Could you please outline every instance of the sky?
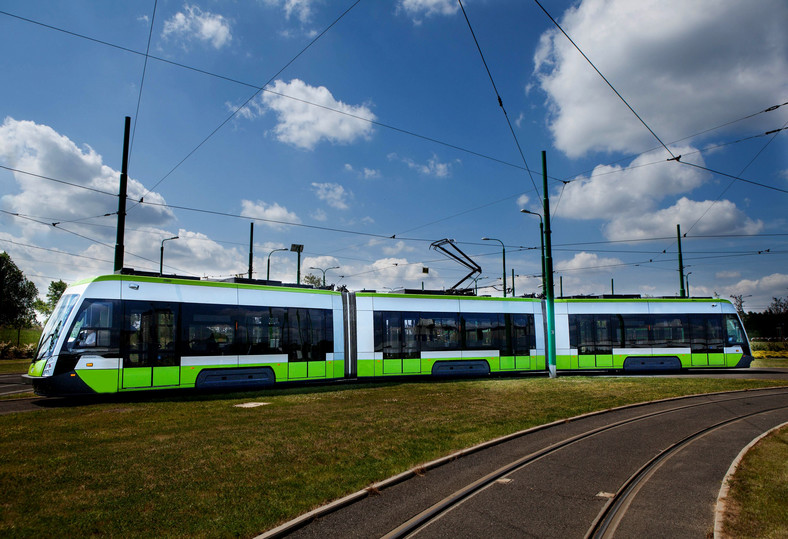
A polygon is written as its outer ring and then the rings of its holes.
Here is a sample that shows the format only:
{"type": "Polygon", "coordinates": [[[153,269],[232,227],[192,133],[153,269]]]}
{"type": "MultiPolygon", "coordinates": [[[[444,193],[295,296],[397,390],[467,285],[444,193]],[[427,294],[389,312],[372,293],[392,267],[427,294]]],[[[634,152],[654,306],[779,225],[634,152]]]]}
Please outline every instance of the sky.
{"type": "Polygon", "coordinates": [[[254,223],[253,277],[272,279],[295,283],[297,258],[290,245],[303,244],[301,270],[353,290],[446,289],[460,282],[469,270],[430,246],[446,238],[482,268],[478,293],[501,296],[504,247],[507,287],[520,296],[541,291],[540,217],[520,212],[544,213],[542,151],[547,169],[556,295],[606,294],[679,295],[680,289],[677,230],[679,224],[686,286],[691,296],[743,296],[745,310],[759,311],[788,292],[788,129],[788,78],[788,4],[783,0],[541,0],[359,0],[127,0],[3,0],[0,15],[0,245],[44,295],[52,279],[69,282],[113,272],[125,116],[132,118],[124,266],[158,272],[164,239],[164,273],[214,278],[248,275],[250,223],[254,223]]]}

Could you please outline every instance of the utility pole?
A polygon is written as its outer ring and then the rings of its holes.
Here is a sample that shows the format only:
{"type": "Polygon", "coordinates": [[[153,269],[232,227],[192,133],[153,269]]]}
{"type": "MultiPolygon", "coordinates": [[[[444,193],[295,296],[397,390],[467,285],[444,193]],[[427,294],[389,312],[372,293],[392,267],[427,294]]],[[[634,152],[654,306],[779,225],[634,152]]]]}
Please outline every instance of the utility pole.
{"type": "Polygon", "coordinates": [[[248,276],[249,280],[253,278],[253,246],[254,226],[254,222],[250,222],[250,236],[249,253],[248,276]]]}
{"type": "Polygon", "coordinates": [[[114,272],[118,272],[123,268],[124,260],[124,239],[126,208],[127,190],[127,182],[128,162],[130,131],[130,122],[131,118],[127,116],[125,120],[124,139],[121,171],[120,178],[119,199],[117,217],[117,224],[115,253],[114,264],[114,272]]]}
{"type": "Polygon", "coordinates": [[[686,296],[684,281],[684,270],[682,254],[680,224],[676,224],[677,231],[678,253],[678,259],[680,279],[680,298],[685,298],[686,296]]]}
{"type": "Polygon", "coordinates": [[[545,274],[547,282],[545,287],[547,324],[547,339],[546,346],[547,364],[550,378],[556,378],[556,353],[555,330],[554,293],[553,270],[551,247],[550,213],[547,175],[546,152],[542,150],[541,154],[543,171],[543,188],[544,194],[543,199],[545,255],[544,265],[545,269],[545,274]]]}

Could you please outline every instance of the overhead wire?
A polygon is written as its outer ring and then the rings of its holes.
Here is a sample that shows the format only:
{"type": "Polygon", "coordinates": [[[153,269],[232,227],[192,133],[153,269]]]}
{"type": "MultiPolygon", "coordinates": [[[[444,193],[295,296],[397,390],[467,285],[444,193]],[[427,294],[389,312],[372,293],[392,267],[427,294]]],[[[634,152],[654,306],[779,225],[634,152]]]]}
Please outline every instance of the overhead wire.
{"type": "Polygon", "coordinates": [[[539,191],[529,168],[521,146],[507,113],[491,72],[485,58],[466,11],[461,0],[458,0],[458,2],[476,46],[487,74],[497,98],[498,104],[503,113],[516,146],[535,191],[538,195],[539,191]]]}
{"type": "Polygon", "coordinates": [[[153,12],[151,17],[149,33],[142,71],[141,79],[133,125],[129,149],[129,155],[133,155],[133,148],[141,103],[144,85],[147,66],[149,57],[151,43],[158,0],[154,0],[153,12]]]}

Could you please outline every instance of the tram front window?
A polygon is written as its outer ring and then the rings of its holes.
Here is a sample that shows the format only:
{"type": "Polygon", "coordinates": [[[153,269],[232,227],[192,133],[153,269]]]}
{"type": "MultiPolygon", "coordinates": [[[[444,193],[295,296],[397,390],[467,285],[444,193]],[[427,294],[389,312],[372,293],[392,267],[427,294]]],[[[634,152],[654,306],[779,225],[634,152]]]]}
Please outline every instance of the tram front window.
{"type": "Polygon", "coordinates": [[[61,297],[45,326],[40,339],[37,351],[34,358],[34,362],[45,357],[51,356],[54,350],[54,347],[60,335],[62,327],[76,303],[79,296],[76,294],[69,294],[61,297]]]}

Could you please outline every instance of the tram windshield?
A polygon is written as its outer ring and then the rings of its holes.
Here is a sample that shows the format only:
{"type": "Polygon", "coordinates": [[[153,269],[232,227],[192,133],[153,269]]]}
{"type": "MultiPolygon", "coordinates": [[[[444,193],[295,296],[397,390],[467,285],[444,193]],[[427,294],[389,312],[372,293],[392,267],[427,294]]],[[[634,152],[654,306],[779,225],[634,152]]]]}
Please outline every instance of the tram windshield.
{"type": "Polygon", "coordinates": [[[34,357],[33,362],[52,355],[56,343],[60,334],[62,327],[75,305],[79,297],[79,294],[69,294],[61,297],[52,314],[45,326],[40,339],[37,351],[34,357]]]}

